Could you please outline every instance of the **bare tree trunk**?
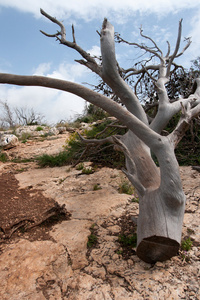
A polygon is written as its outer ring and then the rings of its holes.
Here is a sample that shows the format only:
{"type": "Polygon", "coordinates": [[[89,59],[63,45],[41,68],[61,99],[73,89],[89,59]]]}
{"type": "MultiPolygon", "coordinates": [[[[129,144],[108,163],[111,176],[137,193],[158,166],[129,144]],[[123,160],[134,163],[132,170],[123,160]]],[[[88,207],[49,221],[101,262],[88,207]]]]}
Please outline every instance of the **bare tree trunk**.
{"type": "Polygon", "coordinates": [[[148,70],[159,70],[159,75],[157,79],[153,78],[157,87],[158,101],[158,112],[150,125],[148,119],[139,100],[133,91],[120,76],[120,70],[115,56],[114,27],[105,19],[102,26],[101,37],[102,65],[98,65],[93,57],[76,44],[74,29],[72,27],[73,42],[67,41],[64,25],[41,9],[42,14],[60,27],[60,31],[53,35],[41,32],[49,37],[55,37],[61,44],[74,49],[84,58],[77,61],[99,75],[104,81],[120,99],[124,107],[114,101],[110,98],[95,92],[81,85],[72,82],[40,76],[23,76],[8,74],[0,74],[0,83],[30,86],[41,86],[60,90],[72,93],[103,109],[116,118],[130,130],[125,135],[109,137],[109,141],[125,154],[126,162],[126,168],[124,172],[139,194],[139,215],[137,227],[137,255],[143,260],[149,263],[165,260],[177,254],[181,239],[181,235],[185,204],[185,196],[183,191],[179,171],[179,167],[174,152],[174,148],[184,134],[191,120],[200,113],[200,79],[196,80],[197,88],[193,96],[170,104],[165,85],[169,78],[171,65],[175,57],[181,56],[190,44],[190,40],[182,51],[178,53],[180,42],[182,19],[179,23],[179,29],[177,41],[174,52],[170,55],[170,47],[169,42],[166,57],[151,38],[144,36],[141,30],[141,36],[153,43],[153,47],[148,47],[143,44],[129,43],[118,37],[120,41],[139,47],[161,61],[157,66],[142,67],[142,70],[131,69],[135,75],[146,72],[150,76],[148,70]],[[182,115],[179,122],[173,132],[166,137],[160,134],[172,116],[182,109],[182,115]],[[155,164],[151,156],[151,152],[158,158],[159,169],[155,164]]]}
{"type": "Polygon", "coordinates": [[[134,186],[136,185],[133,179],[132,181],[133,172],[130,165],[130,159],[134,160],[135,172],[137,172],[137,178],[144,188],[142,190],[138,187],[139,201],[139,215],[137,225],[137,255],[144,261],[150,263],[154,263],[157,261],[163,261],[177,254],[181,240],[182,225],[185,206],[185,196],[182,187],[179,171],[179,167],[174,153],[174,149],[172,144],[167,138],[155,152],[159,162],[160,168],[156,167],[146,146],[134,136],[132,132],[128,134],[127,139],[122,138],[128,149],[131,154],[131,158],[126,161],[127,176],[134,186]]]}
{"type": "MultiPolygon", "coordinates": [[[[182,198],[182,203],[174,205],[169,205],[169,200],[167,196],[162,191],[158,190],[148,191],[143,197],[140,198],[139,212],[139,216],[137,226],[137,254],[140,258],[146,262],[150,263],[154,263],[157,261],[163,261],[168,259],[177,254],[180,244],[181,239],[182,225],[184,213],[185,203],[185,197],[183,193],[182,198]]],[[[173,202],[173,195],[170,200],[173,202]]]]}
{"type": "Polygon", "coordinates": [[[160,151],[159,156],[162,156],[162,159],[159,159],[161,176],[161,183],[158,189],[154,189],[148,188],[144,196],[140,197],[138,225],[137,229],[138,237],[137,254],[140,258],[149,263],[154,263],[157,261],[163,261],[177,254],[181,240],[182,225],[185,207],[185,196],[182,187],[180,178],[179,169],[172,149],[166,156],[166,151],[160,151]]]}
{"type": "MultiPolygon", "coordinates": [[[[44,86],[54,88],[71,92],[78,95],[96,105],[104,109],[117,118],[131,130],[120,140],[122,149],[126,157],[126,168],[125,173],[129,179],[136,188],[138,192],[140,201],[139,208],[138,233],[138,242],[137,253],[139,257],[145,261],[153,263],[159,260],[164,260],[171,257],[176,254],[181,240],[182,221],[184,213],[185,197],[183,192],[179,173],[179,169],[174,152],[174,148],[175,132],[170,138],[159,135],[132,114],[113,101],[97,93],[77,84],[61,80],[36,76],[23,76],[7,74],[0,74],[0,82],[21,85],[29,85],[44,86]],[[158,159],[160,167],[160,174],[150,155],[150,149],[155,154],[158,159]]],[[[185,126],[183,121],[180,126],[185,126]]]]}

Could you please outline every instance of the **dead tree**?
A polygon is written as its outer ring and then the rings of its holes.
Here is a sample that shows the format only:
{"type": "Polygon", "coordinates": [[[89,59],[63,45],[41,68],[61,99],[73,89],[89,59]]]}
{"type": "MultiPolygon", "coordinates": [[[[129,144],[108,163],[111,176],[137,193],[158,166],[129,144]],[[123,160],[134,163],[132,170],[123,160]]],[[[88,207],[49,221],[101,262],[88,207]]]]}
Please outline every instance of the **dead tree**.
{"type": "Polygon", "coordinates": [[[122,105],[103,95],[76,83],[42,76],[23,76],[8,74],[0,74],[0,83],[28,86],[41,86],[65,91],[79,96],[89,102],[100,107],[116,118],[130,130],[125,135],[109,137],[109,141],[115,144],[118,149],[124,152],[126,160],[126,168],[124,172],[139,194],[139,214],[137,228],[137,255],[143,260],[150,263],[166,260],[177,254],[181,239],[182,227],[185,205],[185,198],[179,172],[179,166],[174,153],[174,149],[188,128],[191,120],[200,113],[200,79],[196,79],[196,90],[190,97],[173,102],[169,101],[165,86],[169,79],[171,68],[175,59],[184,53],[190,44],[188,39],[186,46],[180,51],[182,19],[179,23],[178,36],[174,51],[172,53],[169,42],[166,56],[151,37],[145,36],[141,29],[141,35],[146,41],[151,42],[151,46],[127,42],[118,36],[119,41],[128,43],[146,51],[158,60],[158,65],[149,64],[138,69],[132,68],[122,72],[135,75],[145,73],[152,77],[150,70],[158,70],[158,79],[150,78],[155,81],[158,97],[158,110],[153,120],[149,123],[147,116],[135,93],[121,76],[122,70],[116,60],[114,28],[105,18],[100,34],[101,50],[101,58],[100,63],[78,45],[75,38],[74,28],[72,25],[72,41],[66,40],[66,32],[63,23],[41,10],[42,14],[51,21],[59,26],[60,30],[55,34],[49,34],[42,32],[46,37],[55,37],[60,43],[77,51],[83,58],[76,61],[85,66],[95,73],[111,88],[113,92],[121,101],[122,105]],[[160,134],[172,117],[179,111],[183,112],[175,129],[167,137],[160,134]],[[159,169],[152,159],[152,153],[157,157],[159,164],[159,169]]]}
{"type": "Polygon", "coordinates": [[[3,127],[7,127],[8,125],[11,129],[12,128],[14,127],[16,123],[15,118],[13,115],[13,112],[7,101],[4,101],[0,100],[0,104],[1,110],[2,115],[0,116],[1,126],[3,127]]]}
{"type": "Polygon", "coordinates": [[[33,108],[21,107],[16,107],[14,110],[15,113],[18,120],[18,123],[25,126],[28,125],[37,125],[41,124],[44,117],[40,113],[36,112],[33,108]]]}

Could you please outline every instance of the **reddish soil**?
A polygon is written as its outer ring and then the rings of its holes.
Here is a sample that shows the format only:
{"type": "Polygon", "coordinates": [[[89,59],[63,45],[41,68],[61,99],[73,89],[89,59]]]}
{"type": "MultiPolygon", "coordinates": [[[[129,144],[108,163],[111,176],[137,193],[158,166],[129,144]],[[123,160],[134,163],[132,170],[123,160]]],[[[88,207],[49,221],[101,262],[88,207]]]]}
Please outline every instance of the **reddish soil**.
{"type": "Polygon", "coordinates": [[[45,197],[40,190],[34,189],[30,186],[27,188],[20,189],[19,185],[17,180],[12,172],[8,172],[0,175],[0,208],[1,206],[0,215],[0,236],[3,242],[14,237],[18,237],[22,236],[28,238],[32,240],[49,239],[48,232],[53,224],[64,216],[59,216],[55,214],[51,217],[55,217],[52,219],[48,217],[51,215],[52,210],[54,211],[57,204],[53,199],[45,197]]]}

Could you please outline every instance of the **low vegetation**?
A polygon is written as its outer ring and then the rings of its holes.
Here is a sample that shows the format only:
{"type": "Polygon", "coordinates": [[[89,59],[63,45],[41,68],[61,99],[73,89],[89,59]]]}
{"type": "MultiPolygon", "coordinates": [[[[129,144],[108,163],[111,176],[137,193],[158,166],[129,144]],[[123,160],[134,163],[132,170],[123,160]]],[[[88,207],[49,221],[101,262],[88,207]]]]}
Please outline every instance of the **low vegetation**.
{"type": "Polygon", "coordinates": [[[31,136],[31,134],[27,132],[23,132],[20,138],[20,139],[22,143],[26,143],[27,141],[31,136]]]}
{"type": "Polygon", "coordinates": [[[4,153],[0,152],[0,161],[4,163],[8,161],[8,157],[7,157],[6,153],[4,153]]]}
{"type": "MultiPolygon", "coordinates": [[[[103,145],[90,145],[83,143],[79,135],[75,132],[70,135],[70,137],[66,140],[66,144],[62,152],[56,155],[49,155],[45,154],[39,157],[38,158],[38,162],[41,167],[51,166],[50,167],[65,165],[68,164],[76,165],[77,163],[77,168],[80,168],[84,174],[88,173],[92,173],[90,169],[84,169],[83,164],[84,161],[90,161],[94,163],[99,165],[120,168],[124,165],[124,155],[120,152],[113,151],[113,145],[108,143],[103,145]]],[[[111,120],[107,119],[103,119],[102,121],[97,123],[91,127],[91,130],[84,130],[84,138],[89,139],[99,139],[107,137],[114,133],[124,133],[125,129],[109,127],[109,124],[111,124],[111,120]]],[[[79,118],[70,125],[76,124],[76,126],[85,119],[83,117],[79,118]]],[[[89,119],[95,120],[96,118],[94,114],[93,119],[91,115],[89,119]]]]}
{"type": "Polygon", "coordinates": [[[63,151],[56,155],[52,155],[44,154],[41,156],[37,157],[37,161],[40,167],[45,167],[49,166],[50,167],[59,167],[65,165],[68,161],[69,156],[67,152],[65,151],[63,151]]]}
{"type": "Polygon", "coordinates": [[[95,169],[94,171],[94,168],[90,167],[84,167],[82,170],[82,174],[84,174],[88,175],[94,173],[95,169]]]}
{"type": "Polygon", "coordinates": [[[132,247],[132,248],[136,247],[137,243],[137,237],[136,233],[130,235],[120,234],[118,237],[118,241],[121,245],[123,247],[132,247]]]}
{"type": "MultiPolygon", "coordinates": [[[[175,150],[176,156],[180,166],[195,165],[200,165],[200,126],[199,119],[197,118],[193,120],[192,119],[190,128],[186,131],[185,135],[182,139],[177,146],[175,150]]],[[[167,132],[172,132],[173,129],[178,122],[180,115],[180,113],[174,116],[170,121],[166,129],[167,132]]]]}
{"type": "Polygon", "coordinates": [[[184,239],[181,244],[181,249],[185,251],[187,251],[191,250],[191,249],[193,245],[193,243],[190,237],[187,237],[189,238],[184,239]]]}
{"type": "Polygon", "coordinates": [[[36,131],[42,131],[43,129],[43,127],[42,126],[38,126],[36,129],[36,131]]]}
{"type": "MultiPolygon", "coordinates": [[[[43,155],[38,158],[39,165],[42,167],[50,166],[52,167],[70,164],[74,165],[78,164],[76,168],[84,169],[83,162],[86,161],[90,161],[97,165],[118,168],[124,167],[125,160],[123,152],[114,151],[113,147],[114,146],[108,143],[101,145],[97,145],[84,143],[76,132],[73,132],[67,140],[63,151],[56,155],[43,155]]],[[[82,122],[91,123],[96,122],[91,127],[91,129],[84,130],[83,135],[85,139],[102,139],[114,134],[123,134],[126,132],[126,128],[118,127],[119,123],[112,125],[112,121],[106,113],[101,108],[97,108],[93,105],[90,105],[84,114],[71,123],[67,123],[67,127],[74,128],[80,128],[82,122]]],[[[176,154],[180,165],[200,165],[200,143],[200,129],[195,119],[192,127],[186,134],[186,135],[177,147],[176,154]]],[[[132,194],[131,188],[128,183],[123,182],[119,188],[119,191],[123,193],[132,194]]],[[[178,120],[179,116],[175,116],[168,125],[165,132],[170,132],[178,120]]],[[[24,136],[22,140],[25,143],[29,137],[24,136]]],[[[42,126],[38,126],[38,131],[42,130],[42,126]]],[[[63,126],[63,122],[56,125],[63,126]]]]}
{"type": "Polygon", "coordinates": [[[119,185],[119,190],[118,188],[119,193],[123,193],[126,194],[131,195],[133,194],[135,190],[134,188],[128,180],[122,179],[119,185]]]}
{"type": "Polygon", "coordinates": [[[90,248],[94,246],[97,242],[97,236],[95,234],[91,233],[88,237],[87,247],[90,248]]]}
{"type": "Polygon", "coordinates": [[[102,189],[100,185],[101,184],[95,184],[93,187],[93,191],[96,191],[102,189]]]}
{"type": "Polygon", "coordinates": [[[82,170],[84,168],[84,164],[83,163],[79,163],[76,167],[76,170],[82,170]]]}
{"type": "Polygon", "coordinates": [[[90,248],[91,248],[97,244],[98,240],[98,238],[96,234],[96,225],[94,222],[90,228],[91,233],[88,237],[87,247],[90,248]]]}
{"type": "MultiPolygon", "coordinates": [[[[66,144],[63,151],[56,155],[49,155],[45,154],[37,158],[38,164],[42,167],[48,167],[46,166],[55,167],[70,164],[74,165],[78,164],[77,168],[80,168],[86,174],[91,172],[88,169],[84,170],[83,161],[90,161],[98,165],[119,168],[124,167],[125,158],[122,152],[114,151],[112,145],[108,143],[103,145],[89,145],[82,142],[78,134],[74,131],[66,141],[66,144]]],[[[56,126],[63,126],[73,128],[75,129],[80,127],[82,122],[89,123],[97,122],[89,130],[85,130],[83,134],[85,139],[100,139],[105,138],[113,134],[124,134],[127,129],[113,126],[112,121],[107,113],[105,113],[102,109],[98,108],[93,105],[89,105],[85,112],[82,116],[78,116],[76,120],[70,123],[65,123],[61,122],[56,126]]],[[[180,165],[200,165],[200,129],[198,121],[196,118],[193,122],[191,127],[177,147],[176,154],[180,165]]],[[[132,194],[131,187],[127,182],[120,183],[119,192],[128,194],[132,194]]],[[[180,115],[176,115],[169,123],[166,129],[167,132],[171,132],[178,120],[180,115]]],[[[21,134],[20,141],[25,144],[31,137],[31,134],[27,132],[21,134]]],[[[35,130],[39,132],[43,130],[43,125],[38,125],[35,130]]],[[[6,158],[1,154],[0,160],[4,162],[6,158]]],[[[43,136],[44,138],[50,136],[46,132],[43,136]]]]}
{"type": "Polygon", "coordinates": [[[191,256],[189,251],[190,251],[193,245],[193,243],[190,237],[186,237],[183,241],[182,239],[181,246],[179,252],[179,256],[182,260],[184,262],[188,262],[186,263],[190,262],[191,256]]]}

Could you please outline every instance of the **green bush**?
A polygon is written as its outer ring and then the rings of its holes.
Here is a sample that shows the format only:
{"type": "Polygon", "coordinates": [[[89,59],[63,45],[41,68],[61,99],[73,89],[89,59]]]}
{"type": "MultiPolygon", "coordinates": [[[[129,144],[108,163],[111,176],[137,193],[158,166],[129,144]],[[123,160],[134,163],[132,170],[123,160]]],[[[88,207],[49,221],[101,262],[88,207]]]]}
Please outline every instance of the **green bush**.
{"type": "Polygon", "coordinates": [[[83,170],[84,166],[84,164],[83,163],[79,163],[76,167],[76,170],[83,170]]]}
{"type": "Polygon", "coordinates": [[[8,161],[8,157],[7,157],[6,153],[1,153],[0,151],[0,161],[4,163],[8,161]]]}
{"type": "Polygon", "coordinates": [[[123,179],[119,185],[119,190],[118,188],[119,193],[123,193],[125,194],[132,195],[134,192],[134,188],[128,181],[124,180],[123,179]]]}
{"type": "Polygon", "coordinates": [[[90,167],[86,167],[88,168],[83,168],[82,170],[82,174],[84,174],[88,175],[94,173],[94,169],[90,167]]]}
{"type": "Polygon", "coordinates": [[[191,238],[190,237],[182,241],[181,245],[181,249],[187,251],[191,250],[191,248],[193,244],[191,238]]]}
{"type": "Polygon", "coordinates": [[[91,233],[88,237],[87,247],[90,248],[96,245],[98,241],[98,238],[96,234],[96,228],[95,230],[96,225],[97,224],[93,223],[90,228],[91,233]]]}
{"type": "Polygon", "coordinates": [[[75,123],[77,128],[79,123],[80,124],[82,122],[87,123],[91,123],[96,121],[101,120],[109,116],[107,112],[106,112],[102,109],[92,104],[89,104],[89,105],[86,109],[84,114],[80,116],[79,115],[73,123],[72,124],[73,126],[75,123]]]}
{"type": "Polygon", "coordinates": [[[43,129],[43,127],[42,126],[38,126],[36,129],[36,131],[42,131],[43,129]]]}
{"type": "Polygon", "coordinates": [[[120,244],[124,247],[136,247],[137,243],[137,236],[135,232],[134,234],[130,235],[121,234],[118,236],[118,240],[120,244]]]}
{"type": "Polygon", "coordinates": [[[139,203],[139,198],[137,197],[135,197],[130,200],[134,203],[139,203]]]}
{"type": "Polygon", "coordinates": [[[55,155],[52,155],[44,154],[41,156],[37,157],[37,160],[40,167],[48,167],[46,166],[52,167],[61,166],[69,164],[74,162],[78,159],[80,154],[79,150],[81,149],[81,144],[79,140],[78,142],[78,135],[73,133],[67,141],[67,146],[63,147],[66,149],[55,155]]]}
{"type": "MultiPolygon", "coordinates": [[[[176,147],[175,152],[179,165],[183,166],[194,165],[199,165],[200,163],[200,154],[199,156],[200,150],[200,130],[199,121],[195,119],[191,121],[191,123],[190,127],[185,134],[185,135],[176,147]]],[[[169,133],[173,131],[180,117],[181,113],[177,113],[170,121],[167,126],[166,131],[169,133]]]]}
{"type": "Polygon", "coordinates": [[[100,185],[101,184],[95,184],[93,187],[93,191],[96,191],[102,189],[100,185]]]}
{"type": "Polygon", "coordinates": [[[31,136],[31,134],[27,132],[23,132],[20,138],[20,141],[21,139],[22,143],[26,143],[27,141],[31,136]]]}
{"type": "Polygon", "coordinates": [[[35,159],[29,158],[25,158],[23,159],[19,158],[15,158],[11,160],[13,163],[24,163],[31,162],[35,159]]]}
{"type": "MultiPolygon", "coordinates": [[[[125,159],[122,152],[114,151],[112,144],[108,143],[101,145],[89,145],[82,142],[79,137],[77,133],[73,133],[70,137],[66,142],[65,148],[70,158],[70,163],[74,163],[81,158],[81,161],[90,161],[94,163],[99,165],[117,168],[123,168],[125,159]]],[[[107,126],[112,121],[108,120],[105,120],[99,124],[97,124],[90,130],[85,130],[84,137],[88,139],[94,139],[92,138],[99,139],[104,138],[112,134],[116,134],[125,133],[124,129],[108,127],[107,126]]]]}
{"type": "Polygon", "coordinates": [[[88,236],[88,238],[87,247],[90,248],[96,244],[98,239],[96,235],[92,233],[88,236]]]}
{"type": "Polygon", "coordinates": [[[37,160],[40,167],[45,167],[49,166],[50,167],[62,166],[67,164],[69,160],[69,156],[67,152],[65,151],[63,151],[56,155],[52,155],[44,154],[41,156],[37,157],[37,160]]]}

